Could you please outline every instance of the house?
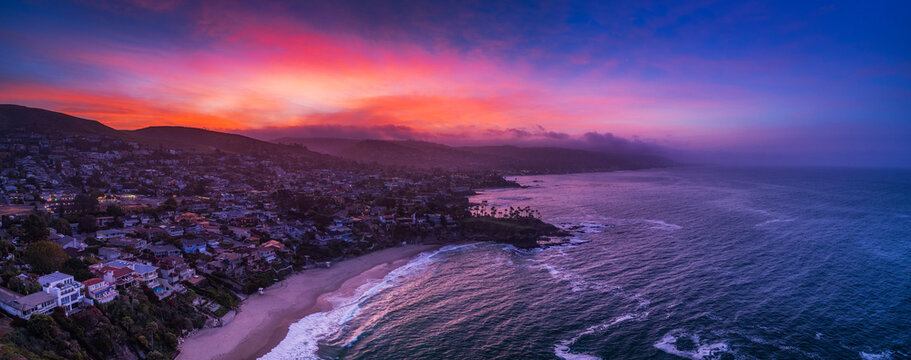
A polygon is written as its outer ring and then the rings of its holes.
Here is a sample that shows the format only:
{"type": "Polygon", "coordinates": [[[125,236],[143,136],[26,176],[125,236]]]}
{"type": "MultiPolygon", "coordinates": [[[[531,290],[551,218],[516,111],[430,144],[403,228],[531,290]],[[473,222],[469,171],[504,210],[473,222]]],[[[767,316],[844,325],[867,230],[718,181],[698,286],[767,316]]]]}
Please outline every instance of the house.
{"type": "Polygon", "coordinates": [[[278,241],[274,240],[270,240],[262,244],[262,247],[271,248],[275,250],[276,251],[284,251],[285,249],[285,245],[278,241]]]}
{"type": "Polygon", "coordinates": [[[243,266],[244,262],[244,258],[239,254],[231,252],[224,252],[217,255],[213,260],[208,263],[209,267],[213,270],[218,271],[230,276],[241,276],[245,274],[245,271],[243,266]]]}
{"type": "Polygon", "coordinates": [[[95,238],[100,241],[109,241],[115,239],[120,239],[126,237],[128,231],[125,229],[110,229],[108,230],[100,230],[96,231],[95,238]]]}
{"type": "Polygon", "coordinates": [[[64,249],[76,249],[82,251],[86,249],[88,245],[84,241],[74,238],[70,236],[62,236],[58,238],[53,240],[52,241],[60,245],[64,249]]]}
{"type": "Polygon", "coordinates": [[[104,259],[109,261],[119,259],[122,255],[121,251],[115,248],[109,247],[103,247],[98,249],[98,253],[100,257],[104,259]]]}
{"type": "Polygon", "coordinates": [[[174,256],[180,255],[180,249],[179,249],[173,245],[168,244],[164,245],[154,245],[147,248],[155,257],[159,257],[174,256]]]}
{"type": "Polygon", "coordinates": [[[158,278],[158,268],[154,266],[143,264],[136,263],[133,269],[137,274],[139,280],[147,285],[154,285],[154,283],[158,278]]]}
{"type": "Polygon", "coordinates": [[[112,225],[116,220],[114,217],[110,216],[103,216],[105,217],[100,217],[96,218],[96,220],[97,226],[102,228],[105,227],[112,225]]]}
{"type": "Polygon", "coordinates": [[[52,311],[57,305],[57,299],[54,295],[41,291],[28,295],[22,295],[11,290],[0,287],[0,308],[11,315],[27,320],[34,314],[46,314],[52,311]]]}
{"type": "Polygon", "coordinates": [[[160,260],[158,264],[160,277],[166,280],[170,283],[175,283],[181,281],[186,281],[195,275],[195,270],[185,263],[182,257],[176,256],[169,256],[160,260]]]}
{"type": "Polygon", "coordinates": [[[95,267],[98,265],[94,265],[89,267],[96,276],[100,276],[107,282],[119,287],[124,288],[132,286],[135,284],[136,276],[135,272],[131,269],[123,267],[107,266],[95,267]]]}
{"type": "Polygon", "coordinates": [[[86,295],[98,303],[105,303],[109,302],[118,296],[118,292],[113,284],[100,278],[93,278],[82,282],[83,286],[85,287],[86,295]]]}
{"type": "Polygon", "coordinates": [[[63,308],[67,315],[68,315],[78,310],[85,297],[82,292],[83,285],[74,280],[73,276],[55,271],[54,273],[42,276],[38,280],[45,292],[56,297],[58,307],[63,308]]]}
{"type": "Polygon", "coordinates": [[[271,262],[275,260],[276,257],[275,250],[273,247],[260,246],[255,249],[255,254],[260,258],[267,262],[271,262]]]}
{"type": "Polygon", "coordinates": [[[107,267],[126,268],[132,270],[135,274],[136,280],[147,285],[158,279],[158,268],[154,266],[137,262],[121,260],[114,260],[103,265],[107,267]]]}
{"type": "Polygon", "coordinates": [[[145,240],[127,237],[117,238],[105,241],[107,245],[115,247],[132,247],[136,249],[143,249],[147,247],[147,243],[145,240]]]}
{"type": "Polygon", "coordinates": [[[206,246],[207,242],[205,240],[198,238],[193,239],[189,239],[183,240],[182,244],[182,248],[185,253],[194,253],[203,252],[206,250],[206,246]]]}
{"type": "Polygon", "coordinates": [[[151,289],[158,298],[160,300],[170,296],[173,292],[163,287],[158,279],[158,267],[146,264],[135,262],[120,260],[116,260],[105,264],[108,266],[128,268],[134,271],[136,280],[151,289]]]}
{"type": "Polygon", "coordinates": [[[168,226],[162,225],[160,228],[165,231],[168,235],[168,236],[175,237],[179,237],[184,235],[184,229],[178,226],[174,225],[168,226]]]}

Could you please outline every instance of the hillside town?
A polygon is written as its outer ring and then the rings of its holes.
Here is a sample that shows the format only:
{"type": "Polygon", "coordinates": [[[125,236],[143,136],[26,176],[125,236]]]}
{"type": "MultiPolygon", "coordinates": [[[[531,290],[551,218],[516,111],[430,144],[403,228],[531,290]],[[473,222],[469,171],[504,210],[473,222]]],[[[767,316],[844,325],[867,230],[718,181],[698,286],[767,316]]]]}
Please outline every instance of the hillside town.
{"type": "Polygon", "coordinates": [[[0,307],[6,316],[0,323],[0,353],[7,357],[78,358],[172,358],[181,339],[199,328],[219,326],[229,321],[241,300],[302,269],[328,266],[342,259],[401,244],[454,242],[466,236],[460,222],[469,216],[467,196],[479,187],[516,186],[494,173],[475,173],[383,167],[338,160],[317,164],[311,159],[280,154],[241,154],[218,151],[190,152],[100,136],[72,136],[16,132],[0,134],[0,281],[0,307]]]}

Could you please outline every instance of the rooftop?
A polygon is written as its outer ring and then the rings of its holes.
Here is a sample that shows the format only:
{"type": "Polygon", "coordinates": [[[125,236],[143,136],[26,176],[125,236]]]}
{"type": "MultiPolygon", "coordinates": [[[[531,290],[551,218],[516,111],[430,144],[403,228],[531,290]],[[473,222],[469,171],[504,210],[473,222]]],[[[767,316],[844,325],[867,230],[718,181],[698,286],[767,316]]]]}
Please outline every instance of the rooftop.
{"type": "Polygon", "coordinates": [[[91,278],[93,279],[89,279],[83,282],[83,285],[88,286],[95,285],[104,282],[104,280],[99,278],[91,278]]]}
{"type": "Polygon", "coordinates": [[[50,274],[39,277],[39,283],[45,285],[54,282],[62,281],[70,279],[73,279],[73,276],[62,273],[56,271],[50,274]]]}

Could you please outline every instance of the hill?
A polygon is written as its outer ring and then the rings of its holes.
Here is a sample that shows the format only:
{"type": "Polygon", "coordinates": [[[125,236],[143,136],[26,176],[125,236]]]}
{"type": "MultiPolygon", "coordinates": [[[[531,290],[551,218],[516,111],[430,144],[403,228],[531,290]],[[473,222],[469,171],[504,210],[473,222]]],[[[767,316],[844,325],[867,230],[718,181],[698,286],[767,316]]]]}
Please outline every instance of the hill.
{"type": "Polygon", "coordinates": [[[234,153],[257,154],[285,154],[302,156],[313,159],[330,159],[328,156],[310,151],[302,147],[277,144],[250,138],[245,136],[187,127],[158,126],[135,130],[116,130],[97,121],[85,119],[53,111],[16,105],[5,104],[0,106],[0,132],[20,132],[28,134],[40,134],[70,136],[103,137],[115,138],[130,142],[136,142],[155,147],[163,146],[172,149],[200,152],[220,151],[234,153]]]}
{"type": "Polygon", "coordinates": [[[313,157],[328,158],[324,155],[319,154],[302,147],[272,143],[255,139],[240,135],[219,132],[196,128],[172,126],[154,126],[145,128],[122,132],[131,134],[144,143],[153,146],[161,146],[189,151],[205,152],[216,151],[249,154],[278,154],[301,155],[313,157]]]}
{"type": "Polygon", "coordinates": [[[374,163],[387,166],[396,166],[422,168],[432,168],[478,170],[494,168],[507,160],[490,156],[479,158],[476,154],[440,144],[418,141],[361,140],[325,138],[281,138],[273,141],[278,143],[303,145],[312,150],[339,157],[364,163],[374,163]]]}
{"type": "Polygon", "coordinates": [[[17,131],[27,133],[37,133],[76,136],[103,136],[123,138],[128,136],[97,121],[84,119],[57,112],[36,108],[32,108],[18,105],[2,104],[0,108],[0,131],[9,132],[17,131]]]}
{"type": "Polygon", "coordinates": [[[418,141],[331,139],[333,138],[282,138],[273,141],[284,144],[299,144],[316,151],[364,163],[375,163],[388,166],[395,166],[471,170],[496,170],[511,173],[561,173],[624,170],[668,166],[672,162],[660,156],[632,154],[610,154],[584,150],[550,147],[486,146],[480,147],[452,147],[440,144],[418,141]]]}

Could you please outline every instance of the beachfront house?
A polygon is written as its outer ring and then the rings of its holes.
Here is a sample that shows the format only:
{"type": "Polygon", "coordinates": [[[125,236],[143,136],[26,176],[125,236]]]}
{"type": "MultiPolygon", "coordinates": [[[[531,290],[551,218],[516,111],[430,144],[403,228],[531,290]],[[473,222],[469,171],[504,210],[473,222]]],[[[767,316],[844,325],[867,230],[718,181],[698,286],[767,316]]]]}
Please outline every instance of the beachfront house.
{"type": "Polygon", "coordinates": [[[96,276],[100,276],[106,281],[119,287],[124,288],[134,286],[136,277],[135,272],[131,269],[112,266],[103,266],[95,268],[89,267],[96,276]]]}
{"type": "Polygon", "coordinates": [[[176,256],[169,256],[162,259],[158,262],[160,278],[167,280],[170,283],[175,283],[188,280],[195,274],[195,270],[184,262],[183,258],[176,256]]]}
{"type": "Polygon", "coordinates": [[[80,306],[84,299],[82,291],[82,284],[74,280],[73,276],[58,272],[39,277],[38,281],[42,286],[45,292],[54,296],[58,307],[64,309],[65,313],[68,315],[79,310],[80,306]]]}
{"type": "Polygon", "coordinates": [[[155,266],[150,265],[137,262],[121,260],[116,260],[105,264],[106,267],[111,267],[123,269],[128,269],[132,270],[135,276],[135,280],[151,289],[156,296],[160,299],[166,298],[172,294],[172,292],[164,287],[162,285],[159,281],[159,268],[155,266]]]}
{"type": "Polygon", "coordinates": [[[91,299],[98,303],[106,303],[112,301],[119,294],[115,287],[115,285],[100,278],[93,278],[83,282],[86,291],[86,295],[91,299]]]}

